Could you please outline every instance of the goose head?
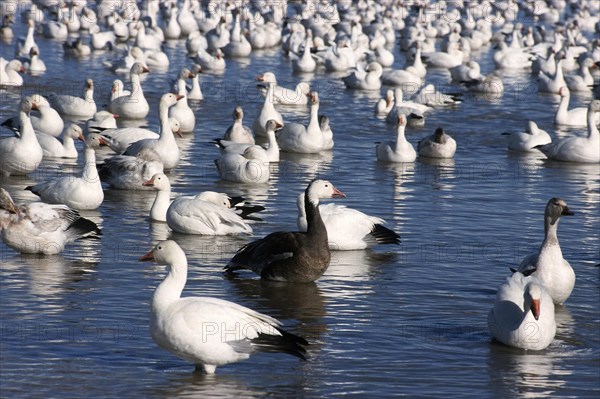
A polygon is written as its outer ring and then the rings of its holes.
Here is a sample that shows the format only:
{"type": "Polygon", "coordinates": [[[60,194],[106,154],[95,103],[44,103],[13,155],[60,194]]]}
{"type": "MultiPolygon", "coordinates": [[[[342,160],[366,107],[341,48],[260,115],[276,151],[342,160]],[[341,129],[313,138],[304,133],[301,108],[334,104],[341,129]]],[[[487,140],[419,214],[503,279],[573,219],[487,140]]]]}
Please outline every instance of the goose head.
{"type": "Polygon", "coordinates": [[[43,106],[47,106],[49,107],[50,105],[47,99],[40,94],[33,94],[27,97],[29,98],[36,103],[37,107],[43,106]]]}
{"type": "Polygon", "coordinates": [[[160,242],[151,250],[143,256],[139,258],[139,261],[154,261],[159,264],[163,264],[167,265],[171,267],[179,261],[186,259],[185,253],[181,248],[175,241],[169,240],[164,241],[160,242]]]}
{"type": "Polygon", "coordinates": [[[149,68],[142,63],[140,62],[135,62],[132,66],[130,72],[133,74],[141,75],[141,74],[150,72],[149,68]]]}
{"type": "Polygon", "coordinates": [[[323,114],[318,116],[319,125],[322,131],[327,130],[329,127],[329,118],[325,115],[323,114]]]}
{"type": "Polygon", "coordinates": [[[22,64],[21,61],[15,59],[15,60],[10,61],[6,66],[5,69],[23,73],[27,72],[25,70],[25,69],[22,64]]]}
{"type": "Polygon", "coordinates": [[[184,97],[185,96],[173,93],[165,93],[161,98],[160,102],[165,105],[169,107],[176,104],[176,103],[184,97]]]}
{"type": "Polygon", "coordinates": [[[243,152],[242,156],[247,159],[252,160],[266,160],[268,163],[268,157],[264,149],[261,147],[257,145],[253,145],[246,148],[247,149],[243,152]]]}
{"type": "Polygon", "coordinates": [[[64,129],[64,136],[69,137],[73,139],[78,139],[85,142],[85,138],[84,138],[82,130],[80,126],[74,123],[67,123],[64,129]]]}
{"type": "Polygon", "coordinates": [[[19,215],[19,210],[9,193],[5,189],[0,187],[0,209],[2,209],[10,213],[19,215]]]}
{"type": "Polygon", "coordinates": [[[330,181],[326,180],[316,179],[311,182],[308,186],[306,190],[306,194],[308,195],[310,201],[314,203],[318,203],[318,199],[325,198],[332,198],[337,197],[344,198],[347,196],[335,187],[330,181]]]}
{"type": "Polygon", "coordinates": [[[32,109],[37,110],[38,108],[37,103],[30,97],[26,97],[21,101],[20,106],[20,111],[29,114],[32,109]]]}
{"type": "Polygon", "coordinates": [[[145,147],[147,148],[143,148],[137,152],[136,157],[136,158],[141,159],[147,161],[161,161],[160,155],[153,149],[151,148],[145,147]]]}
{"type": "Polygon", "coordinates": [[[206,201],[219,206],[223,206],[226,208],[231,208],[231,204],[230,199],[226,194],[212,191],[205,191],[195,196],[195,198],[204,201],[206,201]]]}
{"type": "Polygon", "coordinates": [[[403,113],[399,113],[397,117],[397,126],[400,127],[405,127],[407,123],[407,119],[405,115],[403,113]]]}
{"type": "Polygon", "coordinates": [[[155,173],[151,179],[141,184],[146,187],[152,187],[159,191],[169,191],[171,186],[170,187],[170,182],[167,176],[163,173],[155,173]]]}
{"type": "Polygon", "coordinates": [[[310,92],[310,84],[306,82],[299,82],[297,86],[297,90],[299,90],[302,95],[308,95],[310,92]]]}
{"type": "Polygon", "coordinates": [[[275,75],[271,72],[266,72],[256,78],[257,81],[263,82],[271,84],[277,84],[277,81],[275,75]]]}
{"type": "Polygon", "coordinates": [[[111,93],[117,93],[122,91],[124,87],[124,86],[123,82],[119,79],[115,79],[113,82],[111,89],[111,93]]]}
{"type": "Polygon", "coordinates": [[[540,305],[542,293],[542,289],[537,283],[531,283],[527,285],[525,293],[525,303],[529,305],[529,309],[532,313],[535,319],[535,320],[539,320],[540,314],[540,305]]]}
{"type": "Polygon", "coordinates": [[[95,133],[90,133],[84,141],[86,148],[97,149],[101,147],[102,146],[107,146],[109,145],[107,141],[99,134],[95,133]]]}
{"type": "Polygon", "coordinates": [[[88,90],[93,90],[94,86],[93,80],[91,79],[86,79],[85,89],[88,90]]]}
{"type": "Polygon", "coordinates": [[[169,125],[171,129],[171,130],[175,135],[176,133],[178,137],[183,138],[183,133],[182,135],[180,123],[177,119],[173,117],[169,117],[168,122],[169,120],[169,125]]]}
{"type": "Polygon", "coordinates": [[[283,126],[282,124],[273,119],[269,119],[265,125],[265,130],[268,132],[272,131],[274,132],[282,128],[283,126]]]}
{"type": "Polygon", "coordinates": [[[312,105],[318,105],[319,103],[319,97],[318,93],[313,91],[309,93],[310,100],[312,105]]]}
{"type": "Polygon", "coordinates": [[[439,127],[435,130],[434,135],[434,142],[441,144],[445,142],[444,137],[445,133],[443,129],[444,128],[439,127]]]}
{"type": "Polygon", "coordinates": [[[238,105],[239,106],[236,106],[234,110],[233,115],[234,120],[239,120],[240,122],[243,118],[243,116],[244,116],[242,107],[238,105]]]}
{"type": "Polygon", "coordinates": [[[600,112],[600,99],[596,99],[592,101],[591,101],[588,107],[588,110],[591,112],[600,112]]]}
{"type": "Polygon", "coordinates": [[[394,91],[394,100],[396,105],[399,105],[403,100],[403,93],[402,88],[396,88],[394,91]]]}
{"type": "Polygon", "coordinates": [[[550,199],[547,204],[545,210],[545,218],[550,220],[550,224],[553,225],[558,221],[561,216],[571,216],[575,214],[568,208],[567,204],[563,199],[554,197],[550,199]]]}
{"type": "Polygon", "coordinates": [[[386,104],[386,108],[390,106],[394,99],[394,92],[392,89],[388,89],[386,92],[385,100],[386,104]]]}
{"type": "Polygon", "coordinates": [[[197,75],[203,72],[202,66],[198,64],[193,64],[191,72],[196,75],[197,75]]]}
{"type": "Polygon", "coordinates": [[[38,50],[37,46],[32,46],[29,52],[30,57],[31,57],[39,55],[39,48],[38,50]]]}

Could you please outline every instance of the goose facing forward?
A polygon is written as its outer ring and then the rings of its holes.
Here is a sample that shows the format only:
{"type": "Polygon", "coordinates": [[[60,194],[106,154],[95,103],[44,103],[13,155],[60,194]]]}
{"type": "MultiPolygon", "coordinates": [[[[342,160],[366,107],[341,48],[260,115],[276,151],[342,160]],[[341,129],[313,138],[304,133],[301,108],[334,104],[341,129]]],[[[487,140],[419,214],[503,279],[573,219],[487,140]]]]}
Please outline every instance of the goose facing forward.
{"type": "Polygon", "coordinates": [[[397,132],[396,141],[383,142],[376,147],[376,154],[378,161],[387,162],[413,162],[416,160],[417,154],[411,143],[407,141],[405,137],[406,117],[400,113],[397,117],[397,132]]]}
{"type": "Polygon", "coordinates": [[[526,276],[517,271],[499,288],[494,305],[488,316],[488,329],[491,336],[506,345],[529,350],[543,350],[553,341],[556,331],[556,325],[554,315],[554,305],[551,298],[540,281],[532,276],[526,276]]]}
{"type": "Polygon", "coordinates": [[[533,275],[541,282],[552,298],[554,304],[562,304],[568,299],[575,285],[575,273],[568,261],[564,260],[557,236],[558,223],[561,216],[570,216],[575,215],[568,207],[565,201],[559,198],[551,198],[548,202],[545,209],[544,216],[545,237],[539,251],[529,255],[524,258],[519,267],[519,272],[533,275]]]}
{"type": "Polygon", "coordinates": [[[168,274],[155,290],[151,301],[150,334],[157,345],[183,359],[195,364],[196,370],[209,374],[215,374],[216,367],[247,359],[255,352],[282,352],[306,360],[304,346],[309,344],[304,339],[281,329],[281,323],[273,318],[229,301],[207,297],[181,297],[187,278],[188,265],[185,253],[175,241],[164,241],[159,243],[149,252],[140,258],[140,261],[153,261],[167,265],[168,274]],[[207,325],[216,326],[220,330],[207,335],[206,329],[207,325]]]}
{"type": "Polygon", "coordinates": [[[345,195],[326,180],[315,180],[310,183],[305,191],[305,210],[307,217],[307,232],[274,232],[263,238],[250,243],[240,249],[225,268],[226,272],[230,273],[242,269],[248,269],[260,275],[262,279],[277,281],[305,283],[315,281],[325,272],[329,265],[330,259],[327,231],[318,207],[320,198],[345,197],[345,195]]]}
{"type": "Polygon", "coordinates": [[[41,202],[36,202],[17,206],[13,201],[9,193],[0,187],[0,236],[3,242],[10,247],[22,253],[37,253],[47,255],[52,255],[62,252],[65,245],[83,237],[99,235],[100,231],[97,225],[93,222],[80,216],[78,212],[64,205],[53,205],[41,202]]]}

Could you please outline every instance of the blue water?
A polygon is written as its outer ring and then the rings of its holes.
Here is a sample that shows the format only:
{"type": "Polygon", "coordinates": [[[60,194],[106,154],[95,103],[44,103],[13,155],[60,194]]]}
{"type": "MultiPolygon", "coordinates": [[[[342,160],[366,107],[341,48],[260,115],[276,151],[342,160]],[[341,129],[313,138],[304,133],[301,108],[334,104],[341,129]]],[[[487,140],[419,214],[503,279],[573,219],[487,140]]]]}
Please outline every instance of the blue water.
{"type": "MultiPolygon", "coordinates": [[[[505,94],[500,98],[466,96],[464,104],[430,113],[423,128],[407,128],[407,137],[414,144],[441,125],[459,144],[455,160],[390,165],[375,162],[374,142],[392,139],[396,131],[371,113],[380,94],[348,91],[338,76],[323,72],[295,77],[279,50],[256,52],[245,63],[228,60],[225,74],[202,74],[201,81],[206,100],[192,105],[196,115],[196,131],[180,140],[184,160],[171,176],[174,193],[183,194],[214,190],[244,196],[266,207],[262,222],[253,222],[253,237],[198,237],[171,234],[165,225],[149,223],[147,216],[154,193],[105,190],[105,201],[98,210],[81,213],[103,227],[102,240],[82,240],[57,257],[22,256],[0,243],[0,396],[9,398],[26,397],[223,397],[382,397],[400,395],[412,397],[598,397],[600,393],[600,313],[599,309],[600,187],[600,165],[571,165],[548,162],[541,156],[521,156],[508,153],[501,132],[521,130],[530,119],[554,135],[553,112],[559,97],[537,94],[535,80],[525,73],[505,76],[505,94]],[[227,299],[279,318],[287,329],[310,341],[308,362],[280,354],[257,354],[247,361],[218,368],[216,376],[194,375],[193,366],[155,346],[148,332],[149,303],[153,290],[165,275],[164,267],[136,261],[158,241],[169,237],[176,240],[187,253],[191,269],[184,295],[204,295],[227,299]],[[384,219],[402,238],[402,245],[333,254],[330,268],[316,283],[304,285],[265,283],[246,273],[233,281],[222,276],[222,268],[240,246],[271,231],[296,229],[296,196],[315,176],[326,177],[349,197],[338,201],[384,219]],[[283,155],[268,185],[254,187],[220,182],[212,161],[219,153],[209,140],[222,135],[231,122],[231,112],[236,104],[243,105],[249,126],[262,101],[255,89],[254,77],[265,71],[275,72],[281,85],[291,87],[301,80],[308,80],[321,96],[321,112],[329,116],[335,139],[333,152],[317,156],[283,155]],[[526,353],[490,342],[485,321],[497,288],[523,256],[537,249],[543,238],[543,210],[548,199],[555,196],[565,199],[576,215],[560,222],[559,237],[563,253],[577,274],[576,287],[565,306],[557,306],[558,334],[548,350],[526,353]]],[[[79,60],[64,56],[60,42],[37,39],[49,72],[37,78],[27,75],[24,90],[1,90],[0,120],[13,116],[22,93],[48,92],[62,86],[78,94],[85,78],[94,78],[98,105],[107,97],[114,76],[101,63],[114,57],[110,51],[79,60]]],[[[158,128],[157,103],[183,65],[189,65],[183,42],[175,42],[166,49],[172,60],[168,72],[152,71],[142,84],[152,109],[146,124],[158,128]]],[[[37,199],[23,187],[73,170],[74,164],[44,160],[42,167],[28,177],[12,177],[1,181],[18,203],[37,199]]],[[[455,91],[446,72],[431,70],[426,79],[455,91]]],[[[282,109],[285,121],[307,121],[308,110],[282,109]]],[[[486,48],[474,57],[490,72],[492,49],[486,48]]],[[[15,43],[1,45],[1,56],[12,57],[15,43]]],[[[585,105],[589,98],[573,97],[572,104],[585,105]]],[[[397,49],[396,68],[404,63],[397,49]]]]}

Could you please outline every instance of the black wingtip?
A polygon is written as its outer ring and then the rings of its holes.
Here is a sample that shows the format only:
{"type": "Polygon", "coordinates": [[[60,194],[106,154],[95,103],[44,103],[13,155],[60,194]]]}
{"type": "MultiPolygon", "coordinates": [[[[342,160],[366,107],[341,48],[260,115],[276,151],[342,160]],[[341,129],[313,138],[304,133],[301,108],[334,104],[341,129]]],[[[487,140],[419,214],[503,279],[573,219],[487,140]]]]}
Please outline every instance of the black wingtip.
{"type": "Polygon", "coordinates": [[[68,227],[67,231],[75,236],[75,237],[80,238],[92,236],[96,236],[101,235],[101,231],[98,227],[96,223],[86,218],[81,217],[78,219],[68,227]]]}
{"type": "Polygon", "coordinates": [[[510,270],[513,274],[517,272],[517,269],[515,269],[511,267],[509,268],[510,270]]]}
{"type": "Polygon", "coordinates": [[[233,207],[238,204],[245,201],[245,198],[241,196],[230,196],[229,198],[230,202],[230,206],[233,207]]]}
{"type": "Polygon", "coordinates": [[[238,213],[240,217],[244,219],[255,220],[263,220],[254,216],[248,216],[254,213],[259,212],[264,210],[267,209],[263,206],[257,205],[251,206],[253,205],[246,205],[244,206],[236,206],[235,208],[236,210],[241,212],[242,213],[238,213]]]}
{"type": "Polygon", "coordinates": [[[378,244],[400,244],[401,242],[400,236],[392,230],[380,224],[376,224],[373,228],[370,233],[375,239],[378,244]]]}
{"type": "Polygon", "coordinates": [[[303,360],[307,360],[305,346],[310,344],[303,338],[297,335],[288,332],[276,326],[276,330],[282,335],[275,335],[260,333],[258,337],[252,340],[252,345],[257,351],[275,353],[285,353],[299,358],[303,360]]]}

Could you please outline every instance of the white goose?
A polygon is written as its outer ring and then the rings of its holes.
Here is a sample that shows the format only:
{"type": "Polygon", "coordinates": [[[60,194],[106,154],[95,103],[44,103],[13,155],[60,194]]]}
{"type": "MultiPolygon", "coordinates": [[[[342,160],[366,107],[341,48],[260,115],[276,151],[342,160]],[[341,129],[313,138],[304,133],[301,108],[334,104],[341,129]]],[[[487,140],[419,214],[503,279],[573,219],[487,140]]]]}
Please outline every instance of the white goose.
{"type": "Polygon", "coordinates": [[[325,115],[319,115],[319,126],[323,134],[325,143],[322,149],[326,151],[330,150],[334,147],[333,132],[330,126],[329,118],[325,115]]]}
{"type": "Polygon", "coordinates": [[[275,104],[286,105],[304,105],[308,103],[307,96],[310,92],[310,85],[306,82],[299,82],[294,90],[288,89],[277,85],[277,81],[275,75],[271,72],[267,72],[262,75],[258,76],[257,80],[265,83],[270,86],[265,90],[261,90],[261,94],[271,101],[275,104]],[[272,84],[272,91],[269,96],[269,89],[272,84]]]}
{"type": "Polygon", "coordinates": [[[23,77],[18,73],[25,73],[25,69],[20,61],[15,59],[10,61],[5,60],[3,57],[0,57],[0,86],[23,86],[23,77]]]}
{"type": "Polygon", "coordinates": [[[78,97],[69,95],[58,95],[51,93],[48,99],[52,107],[62,115],[66,115],[84,118],[91,118],[97,112],[96,104],[93,97],[94,91],[94,84],[92,79],[87,79],[83,90],[82,97],[78,97]]]}
{"type": "Polygon", "coordinates": [[[16,206],[6,189],[0,188],[0,237],[5,244],[19,252],[28,254],[33,253],[52,255],[62,252],[67,244],[84,237],[99,235],[101,231],[95,223],[80,216],[78,212],[64,205],[52,205],[41,202],[37,202],[16,206]]]}
{"type": "Polygon", "coordinates": [[[551,298],[539,280],[532,276],[525,276],[518,272],[512,275],[498,290],[494,305],[489,314],[487,319],[489,333],[492,337],[506,345],[529,350],[542,350],[549,346],[554,338],[556,331],[556,325],[554,315],[554,305],[551,298]]]}
{"type": "MultiPolygon", "coordinates": [[[[96,129],[101,131],[101,135],[106,139],[110,148],[118,154],[122,154],[133,144],[144,139],[159,139],[161,135],[149,129],[133,127],[128,127],[126,128],[117,128],[104,130],[102,129],[96,129]]],[[[173,118],[168,118],[169,125],[173,133],[177,134],[181,137],[179,122],[173,118]]]]}
{"type": "Polygon", "coordinates": [[[310,117],[309,124],[305,126],[299,123],[291,123],[284,125],[277,135],[277,140],[281,149],[287,152],[301,153],[308,154],[321,152],[324,148],[325,144],[325,139],[318,120],[319,102],[319,97],[317,92],[310,93],[311,103],[310,117]]]}
{"type": "Polygon", "coordinates": [[[94,128],[105,129],[116,129],[117,127],[116,121],[117,115],[105,110],[100,111],[96,112],[92,118],[86,121],[85,127],[87,131],[94,128]]]}
{"type": "Polygon", "coordinates": [[[381,78],[383,71],[382,66],[377,62],[370,62],[365,69],[362,69],[359,64],[354,72],[350,75],[344,78],[343,80],[346,86],[351,89],[368,90],[378,90],[382,87],[381,78]]]}
{"type": "Polygon", "coordinates": [[[587,116],[587,125],[588,133],[587,137],[581,137],[573,136],[560,139],[548,144],[537,147],[550,159],[567,162],[596,163],[600,163],[600,133],[596,124],[596,119],[600,110],[600,100],[593,100],[588,107],[587,116]]]}
{"type": "MultiPolygon", "coordinates": [[[[268,138],[267,146],[265,149],[269,162],[279,162],[280,158],[280,151],[276,137],[276,131],[283,126],[274,120],[270,120],[265,127],[268,138]]],[[[220,149],[222,153],[232,153],[243,154],[245,150],[255,144],[241,143],[230,140],[217,139],[215,142],[220,149]]]]}
{"type": "Polygon", "coordinates": [[[312,36],[307,33],[306,37],[303,51],[301,57],[292,57],[292,68],[294,72],[303,73],[310,73],[315,71],[316,67],[316,62],[311,53],[312,41],[312,36]]]}
{"type": "Polygon", "coordinates": [[[208,71],[212,71],[216,73],[223,72],[226,68],[226,62],[223,56],[223,52],[219,49],[216,50],[214,56],[206,51],[201,47],[197,49],[197,53],[194,59],[204,70],[208,71]]]}
{"type": "Polygon", "coordinates": [[[81,127],[74,123],[68,123],[65,127],[63,132],[61,141],[54,137],[43,133],[36,133],[38,141],[42,148],[44,158],[61,158],[78,159],[78,152],[75,146],[75,140],[85,141],[81,127]]]}
{"type": "Polygon", "coordinates": [[[539,145],[548,144],[552,141],[550,136],[546,131],[539,129],[536,123],[532,121],[529,121],[525,132],[507,133],[502,133],[507,136],[507,141],[508,149],[513,151],[530,152],[539,152],[535,147],[539,145]]]}
{"type": "Polygon", "coordinates": [[[31,97],[35,102],[37,106],[37,111],[39,111],[39,116],[31,115],[31,122],[34,129],[37,133],[42,133],[57,137],[61,134],[64,128],[64,122],[59,113],[51,107],[48,101],[43,96],[36,94],[31,97]]]}
{"type": "Polygon", "coordinates": [[[164,167],[161,159],[158,153],[150,148],[142,148],[135,156],[123,155],[117,155],[106,160],[99,168],[98,172],[101,180],[107,183],[112,187],[117,189],[132,190],[140,190],[151,189],[142,184],[150,180],[155,174],[164,172],[164,167]]]}
{"type": "Polygon", "coordinates": [[[420,86],[423,82],[422,78],[407,70],[391,70],[383,72],[381,80],[382,80],[383,84],[394,86],[410,85],[416,87],[420,86]]]}
{"type": "Polygon", "coordinates": [[[450,136],[446,134],[442,128],[437,128],[433,135],[425,138],[418,142],[417,150],[420,156],[435,158],[452,158],[456,151],[456,141],[450,136]]]}
{"type": "MultiPolygon", "coordinates": [[[[400,244],[400,235],[382,225],[386,222],[383,219],[365,214],[357,210],[333,203],[323,205],[319,205],[319,210],[322,219],[327,231],[328,243],[330,250],[358,250],[367,248],[372,245],[377,244],[400,244]]],[[[297,224],[300,232],[307,232],[307,222],[305,206],[305,193],[300,193],[297,200],[298,214],[297,224]]]]}
{"type": "Polygon", "coordinates": [[[128,96],[132,95],[130,90],[126,90],[125,91],[123,82],[119,79],[115,79],[112,84],[111,89],[109,101],[109,105],[110,104],[118,98],[124,96],[128,96]]]}
{"type": "Polygon", "coordinates": [[[16,52],[16,56],[20,57],[24,57],[28,56],[30,51],[32,47],[36,46],[35,40],[34,38],[35,24],[33,19],[27,19],[27,23],[28,27],[26,37],[22,39],[22,37],[17,40],[16,52]]]}
{"type": "Polygon", "coordinates": [[[243,125],[243,117],[244,115],[242,107],[238,105],[235,108],[233,114],[234,121],[232,125],[228,128],[224,135],[223,139],[237,143],[248,144],[254,144],[255,142],[251,129],[243,125]]]}
{"type": "Polygon", "coordinates": [[[194,77],[194,74],[187,68],[183,68],[180,72],[177,82],[177,91],[180,98],[168,111],[168,116],[177,119],[180,124],[181,132],[193,132],[195,125],[195,116],[187,101],[187,90],[185,82],[185,79],[190,79],[194,77]]]}
{"type": "Polygon", "coordinates": [[[552,75],[547,75],[543,72],[540,72],[538,79],[538,90],[541,92],[554,93],[558,93],[561,88],[568,86],[564,78],[562,66],[564,58],[565,57],[561,57],[558,61],[556,65],[556,72],[552,75]]]}
{"type": "Polygon", "coordinates": [[[203,100],[204,98],[201,88],[199,80],[199,76],[203,71],[201,65],[194,64],[191,71],[193,75],[192,80],[192,86],[190,90],[186,94],[188,100],[199,101],[203,100]]]}
{"type": "MultiPolygon", "coordinates": [[[[263,104],[253,122],[253,131],[256,137],[260,137],[264,138],[268,136],[265,127],[268,121],[272,119],[279,123],[281,125],[283,125],[283,119],[281,115],[274,107],[273,100],[275,83],[271,82],[267,82],[267,92],[263,104]]],[[[260,76],[256,80],[263,80],[260,76]]]]}
{"type": "Polygon", "coordinates": [[[252,234],[252,227],[244,221],[231,207],[229,197],[225,194],[210,191],[206,191],[194,196],[180,196],[173,200],[167,211],[166,220],[169,227],[175,232],[185,234],[210,235],[221,235],[252,234]]]}
{"type": "Polygon", "coordinates": [[[544,213],[544,226],[545,238],[538,252],[527,255],[523,260],[519,266],[519,272],[532,275],[538,278],[550,295],[554,304],[562,304],[568,299],[574,287],[576,278],[575,273],[568,261],[563,258],[557,235],[558,224],[561,216],[570,216],[575,215],[568,207],[565,201],[559,198],[551,198],[546,205],[544,213]]]}
{"type": "Polygon", "coordinates": [[[38,75],[44,73],[47,69],[44,61],[40,58],[39,53],[39,48],[33,46],[29,53],[30,60],[25,64],[25,68],[33,75],[38,75]]]}
{"type": "Polygon", "coordinates": [[[168,274],[155,291],[151,303],[150,328],[151,335],[157,345],[185,360],[194,363],[197,371],[201,371],[207,374],[214,374],[216,367],[247,359],[255,352],[284,352],[305,360],[305,351],[303,345],[309,345],[305,339],[280,329],[281,323],[271,317],[225,300],[207,297],[180,297],[186,283],[188,266],[185,254],[175,241],[164,241],[159,243],[149,252],[140,258],[141,262],[153,260],[168,267],[168,274]],[[218,330],[211,334],[206,334],[206,325],[217,326],[218,330]]]}
{"type": "Polygon", "coordinates": [[[594,78],[590,72],[590,68],[598,68],[593,59],[588,57],[581,62],[579,74],[564,77],[568,87],[571,91],[578,92],[587,93],[591,92],[591,87],[594,83],[594,78]]]}
{"type": "Polygon", "coordinates": [[[152,148],[159,154],[163,163],[165,170],[170,170],[177,166],[180,159],[180,151],[173,134],[168,116],[169,109],[184,97],[173,93],[166,93],[161,98],[159,105],[160,135],[158,139],[147,138],[138,141],[129,146],[125,152],[126,155],[135,155],[143,148],[152,148]]]}
{"type": "Polygon", "coordinates": [[[140,80],[140,75],[149,72],[149,69],[144,65],[136,61],[131,68],[130,72],[131,90],[131,94],[118,97],[111,102],[108,107],[110,111],[126,119],[143,119],[148,115],[149,109],[148,103],[144,95],[140,80]]]}
{"type": "MultiPolygon", "coordinates": [[[[555,124],[573,127],[587,127],[588,108],[584,107],[579,107],[568,110],[570,99],[570,90],[566,87],[561,87],[558,93],[562,97],[556,112],[554,120],[555,124]]],[[[596,114],[594,117],[594,124],[600,124],[600,115],[596,114]]]]}
{"type": "Polygon", "coordinates": [[[376,154],[378,161],[389,162],[413,162],[416,160],[417,154],[411,143],[406,140],[405,136],[406,118],[402,113],[397,116],[397,134],[396,141],[385,142],[376,146],[376,154]]]}
{"type": "Polygon", "coordinates": [[[43,157],[43,151],[38,141],[30,119],[29,114],[32,109],[36,109],[37,105],[32,99],[28,97],[21,101],[20,107],[19,118],[20,133],[18,137],[8,137],[0,140],[0,154],[2,154],[2,158],[0,162],[0,173],[5,175],[26,174],[35,171],[38,167],[43,157]]]}
{"type": "Polygon", "coordinates": [[[394,105],[394,90],[388,89],[384,98],[381,98],[376,104],[374,111],[376,115],[387,115],[392,109],[394,105]]]}
{"type": "Polygon", "coordinates": [[[447,94],[437,91],[433,84],[429,84],[422,86],[413,99],[414,102],[432,107],[447,106],[457,105],[461,103],[460,94],[447,94]]]}
{"type": "Polygon", "coordinates": [[[93,133],[88,135],[85,141],[86,146],[84,152],[85,163],[82,172],[81,177],[67,176],[26,187],[26,189],[37,195],[45,202],[53,204],[64,204],[72,208],[80,210],[90,210],[97,209],[103,201],[104,197],[101,183],[96,166],[96,162],[95,149],[107,144],[100,135],[93,133]]]}
{"type": "Polygon", "coordinates": [[[268,182],[270,177],[269,160],[267,153],[262,147],[256,145],[252,145],[245,150],[242,154],[230,153],[226,153],[214,161],[220,177],[224,180],[241,183],[256,184],[260,184],[268,182]]]}

